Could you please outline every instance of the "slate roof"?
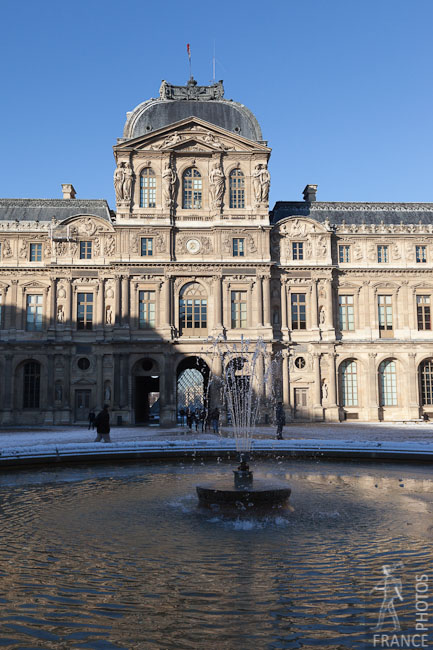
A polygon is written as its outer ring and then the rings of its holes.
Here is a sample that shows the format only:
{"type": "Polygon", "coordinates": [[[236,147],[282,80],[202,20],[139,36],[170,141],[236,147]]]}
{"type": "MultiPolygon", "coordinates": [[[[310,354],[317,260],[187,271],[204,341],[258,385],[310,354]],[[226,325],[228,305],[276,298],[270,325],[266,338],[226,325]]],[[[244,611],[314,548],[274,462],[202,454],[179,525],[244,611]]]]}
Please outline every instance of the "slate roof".
{"type": "Polygon", "coordinates": [[[278,201],[270,213],[271,223],[276,223],[281,220],[291,216],[304,217],[309,217],[321,223],[327,220],[332,224],[338,225],[347,224],[380,224],[380,223],[397,225],[401,223],[406,224],[433,224],[433,203],[355,203],[333,202],[292,202],[278,201]]]}
{"type": "Polygon", "coordinates": [[[0,221],[50,221],[54,216],[58,221],[62,221],[70,217],[80,215],[86,215],[102,217],[108,221],[111,221],[109,206],[106,200],[99,199],[89,200],[65,199],[0,199],[0,221]]]}

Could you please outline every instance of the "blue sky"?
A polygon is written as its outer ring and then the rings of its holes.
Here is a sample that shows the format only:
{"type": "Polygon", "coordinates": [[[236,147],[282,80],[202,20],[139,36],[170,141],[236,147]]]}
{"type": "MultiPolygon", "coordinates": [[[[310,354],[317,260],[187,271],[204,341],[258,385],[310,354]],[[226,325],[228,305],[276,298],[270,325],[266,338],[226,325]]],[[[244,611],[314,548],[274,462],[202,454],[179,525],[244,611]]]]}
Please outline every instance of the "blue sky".
{"type": "Polygon", "coordinates": [[[186,43],[191,43],[193,74],[200,84],[211,82],[214,41],[216,48],[216,79],[224,79],[225,96],[245,104],[254,112],[273,151],[271,159],[271,207],[276,200],[300,200],[306,183],[317,183],[319,201],[433,201],[433,101],[432,78],[433,50],[433,2],[429,0],[319,0],[188,2],[81,0],[67,3],[60,0],[3,0],[1,6],[3,30],[0,38],[2,153],[0,163],[0,197],[61,197],[61,183],[72,181],[80,198],[106,198],[114,208],[112,147],[122,134],[126,112],[148,98],[157,96],[161,79],[183,85],[189,76],[186,43]]]}

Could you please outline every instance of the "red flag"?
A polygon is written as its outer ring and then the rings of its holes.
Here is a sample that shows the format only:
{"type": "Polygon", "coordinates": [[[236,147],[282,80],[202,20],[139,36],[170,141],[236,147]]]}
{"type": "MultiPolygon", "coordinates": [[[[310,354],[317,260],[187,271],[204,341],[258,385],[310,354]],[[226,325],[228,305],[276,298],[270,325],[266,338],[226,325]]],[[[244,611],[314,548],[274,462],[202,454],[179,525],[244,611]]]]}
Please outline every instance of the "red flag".
{"type": "Polygon", "coordinates": [[[191,54],[190,49],[190,45],[188,42],[187,47],[187,51],[189,60],[191,61],[191,54]]]}

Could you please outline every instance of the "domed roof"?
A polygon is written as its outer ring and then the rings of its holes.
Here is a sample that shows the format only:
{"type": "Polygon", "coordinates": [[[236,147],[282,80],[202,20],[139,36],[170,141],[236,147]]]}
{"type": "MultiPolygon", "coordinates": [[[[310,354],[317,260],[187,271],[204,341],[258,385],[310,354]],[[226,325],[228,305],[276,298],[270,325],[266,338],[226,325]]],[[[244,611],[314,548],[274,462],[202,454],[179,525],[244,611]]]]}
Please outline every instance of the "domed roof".
{"type": "Polygon", "coordinates": [[[192,77],[186,86],[174,86],[163,81],[161,85],[159,98],[151,99],[140,104],[131,112],[127,114],[127,120],[124,128],[123,139],[128,140],[147,134],[192,116],[202,119],[253,141],[263,142],[260,126],[252,112],[242,104],[224,98],[224,90],[222,80],[210,86],[198,86],[196,81],[192,77]]]}

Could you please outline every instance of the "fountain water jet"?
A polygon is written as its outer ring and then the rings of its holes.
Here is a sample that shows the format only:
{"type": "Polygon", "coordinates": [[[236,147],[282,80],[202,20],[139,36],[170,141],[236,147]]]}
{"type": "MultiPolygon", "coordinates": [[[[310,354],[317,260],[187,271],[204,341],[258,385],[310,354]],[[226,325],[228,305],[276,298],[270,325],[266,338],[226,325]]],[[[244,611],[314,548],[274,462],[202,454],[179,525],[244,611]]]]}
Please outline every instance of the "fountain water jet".
{"type": "Polygon", "coordinates": [[[209,342],[210,349],[208,353],[213,358],[212,368],[218,368],[219,372],[212,372],[209,381],[208,390],[215,400],[219,388],[220,399],[226,406],[230,417],[240,461],[238,468],[234,472],[234,484],[225,480],[196,487],[200,504],[205,506],[222,505],[246,507],[271,507],[283,505],[290,496],[291,490],[287,484],[254,479],[248,463],[250,457],[253,429],[256,425],[262,406],[275,404],[277,379],[281,377],[279,356],[268,353],[265,342],[261,338],[253,345],[242,338],[239,347],[235,343],[231,348],[226,341],[219,338],[209,342]]]}

